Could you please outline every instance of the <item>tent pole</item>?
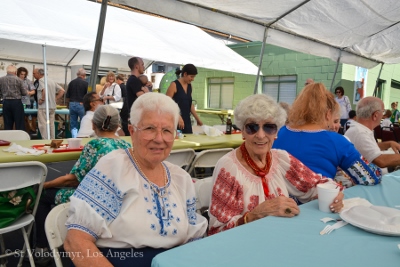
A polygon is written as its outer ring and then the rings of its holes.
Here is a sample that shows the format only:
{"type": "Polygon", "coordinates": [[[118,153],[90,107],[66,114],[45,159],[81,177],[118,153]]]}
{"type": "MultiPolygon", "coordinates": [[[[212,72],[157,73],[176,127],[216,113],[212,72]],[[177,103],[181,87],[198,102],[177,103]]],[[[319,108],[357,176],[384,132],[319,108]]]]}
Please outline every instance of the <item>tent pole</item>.
{"type": "Polygon", "coordinates": [[[260,53],[260,58],[258,68],[257,75],[255,83],[254,94],[257,94],[258,90],[258,86],[260,74],[262,64],[263,60],[263,58],[265,47],[267,36],[268,31],[268,27],[265,27],[264,35],[263,37],[263,41],[260,53]]]}
{"type": "Polygon", "coordinates": [[[384,63],[382,61],[381,66],[376,82],[376,83],[373,94],[374,97],[376,97],[377,89],[379,82],[380,77],[383,67],[384,63]]]}
{"type": "Polygon", "coordinates": [[[100,15],[97,34],[94,51],[93,55],[92,68],[91,67],[90,81],[89,92],[96,88],[96,79],[98,71],[100,58],[101,50],[103,35],[107,9],[108,0],[102,0],[101,7],[100,15]]]}
{"type": "Polygon", "coordinates": [[[332,91],[333,87],[333,86],[337,72],[341,57],[342,51],[343,50],[339,50],[339,54],[336,65],[334,74],[332,80],[330,88],[330,91],[334,92],[332,91]]]}
{"type": "Polygon", "coordinates": [[[46,122],[47,136],[42,136],[42,138],[47,138],[47,140],[50,140],[50,129],[49,110],[49,94],[48,90],[47,73],[46,53],[46,44],[42,45],[43,51],[43,57],[44,75],[45,92],[46,114],[46,122]]]}

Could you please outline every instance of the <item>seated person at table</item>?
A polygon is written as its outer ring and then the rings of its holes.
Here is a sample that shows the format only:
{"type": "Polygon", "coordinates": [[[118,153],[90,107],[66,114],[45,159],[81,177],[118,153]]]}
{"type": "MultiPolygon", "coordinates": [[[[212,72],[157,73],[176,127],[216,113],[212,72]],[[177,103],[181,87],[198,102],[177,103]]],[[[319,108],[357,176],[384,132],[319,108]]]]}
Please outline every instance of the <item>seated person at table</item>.
{"type": "MultiPolygon", "coordinates": [[[[210,218],[209,231],[210,235],[268,216],[292,217],[298,215],[300,211],[295,201],[288,196],[296,197],[300,202],[304,203],[316,198],[317,194],[317,183],[331,183],[337,185],[334,181],[313,172],[297,159],[285,151],[271,148],[275,140],[278,129],[284,125],[286,118],[286,112],[269,96],[260,94],[247,97],[238,104],[234,111],[236,124],[242,131],[244,142],[240,147],[222,157],[217,163],[213,174],[214,182],[209,213],[210,218]]],[[[330,207],[332,212],[339,212],[343,205],[343,193],[339,193],[330,207]]]]}
{"type": "Polygon", "coordinates": [[[99,105],[103,105],[103,101],[100,97],[96,92],[88,92],[83,98],[83,105],[86,113],[81,122],[80,123],[80,128],[78,132],[77,137],[93,137],[95,136],[95,132],[93,128],[93,124],[92,122],[93,116],[95,111],[99,105]]]}
{"type": "MultiPolygon", "coordinates": [[[[75,189],[83,179],[88,172],[93,168],[100,158],[112,151],[121,148],[126,149],[132,146],[125,141],[120,139],[115,133],[119,123],[119,114],[118,110],[110,106],[99,106],[94,113],[92,122],[97,138],[88,142],[84,147],[80,157],[72,169],[70,173],[50,181],[44,183],[45,192],[42,196],[40,200],[36,215],[37,235],[37,242],[36,246],[39,248],[47,248],[48,244],[44,229],[45,220],[47,215],[51,210],[52,206],[68,202],[71,195],[74,193],[75,189]],[[61,187],[70,187],[68,188],[60,188],[61,187]]],[[[46,257],[38,260],[46,261],[46,257]]]]}
{"type": "Polygon", "coordinates": [[[272,147],[285,150],[301,161],[311,170],[324,176],[332,179],[336,176],[337,167],[339,167],[348,174],[355,184],[368,185],[374,185],[380,183],[382,174],[380,169],[373,170],[362,160],[362,156],[356,149],[353,144],[342,135],[329,131],[330,126],[334,118],[340,107],[332,93],[328,91],[322,83],[315,83],[307,86],[301,91],[292,105],[288,120],[289,124],[281,128],[278,134],[278,138],[272,147]]]}
{"type": "Polygon", "coordinates": [[[179,108],[173,100],[164,94],[149,92],[138,98],[131,107],[131,124],[129,128],[134,149],[116,150],[103,157],[85,177],[71,198],[70,216],[66,224],[68,231],[64,246],[67,252],[77,252],[79,256],[71,259],[76,266],[150,266],[153,257],[161,252],[202,237],[207,229],[207,220],[196,212],[196,198],[194,186],[189,174],[178,166],[164,160],[169,156],[175,139],[179,116],[179,108]],[[128,257],[124,258],[112,257],[115,253],[131,252],[132,250],[144,257],[128,257]]]}
{"type": "Polygon", "coordinates": [[[400,165],[400,144],[394,141],[376,142],[374,135],[373,129],[380,124],[384,110],[384,104],[381,99],[374,97],[365,97],[358,102],[356,110],[357,116],[357,121],[352,122],[351,127],[346,131],[345,136],[347,136],[357,149],[368,161],[373,163],[381,168],[390,167],[395,167],[400,165]],[[392,148],[395,154],[383,154],[382,151],[390,148],[392,148]]]}

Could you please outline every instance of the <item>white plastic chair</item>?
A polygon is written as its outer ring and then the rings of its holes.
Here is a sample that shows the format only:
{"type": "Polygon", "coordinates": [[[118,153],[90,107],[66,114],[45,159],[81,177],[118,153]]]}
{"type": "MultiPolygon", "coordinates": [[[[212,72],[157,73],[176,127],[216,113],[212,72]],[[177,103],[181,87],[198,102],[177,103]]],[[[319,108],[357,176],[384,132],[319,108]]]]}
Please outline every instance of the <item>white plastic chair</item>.
{"type": "Polygon", "coordinates": [[[69,209],[70,203],[65,203],[55,206],[50,212],[46,218],[45,225],[45,231],[49,245],[53,255],[56,267],[61,267],[63,266],[59,252],[59,249],[63,244],[67,234],[67,229],[65,224],[69,216],[69,209]]]}
{"type": "Polygon", "coordinates": [[[188,168],[188,172],[192,177],[197,178],[202,178],[205,176],[209,176],[209,174],[204,174],[198,173],[198,168],[214,168],[218,160],[226,154],[233,150],[233,148],[222,148],[220,149],[214,149],[204,150],[197,154],[194,159],[189,169],[188,168]]]}
{"type": "Polygon", "coordinates": [[[36,201],[35,201],[33,210],[31,214],[25,214],[15,221],[15,222],[8,226],[0,229],[0,238],[4,234],[21,229],[24,240],[24,246],[21,253],[17,250],[5,253],[5,246],[3,238],[1,238],[0,246],[1,248],[1,253],[0,258],[8,257],[20,253],[20,258],[18,266],[22,266],[23,259],[26,251],[29,251],[28,255],[31,266],[35,266],[29,243],[29,238],[32,227],[34,221],[37,208],[42,191],[43,185],[47,175],[47,168],[43,163],[34,161],[29,161],[25,162],[4,163],[0,164],[1,181],[0,186],[0,192],[15,190],[31,186],[38,185],[36,201]]]}
{"type": "Polygon", "coordinates": [[[213,177],[208,177],[206,178],[197,180],[194,184],[196,193],[196,211],[201,214],[202,214],[202,212],[208,211],[209,206],[210,206],[212,190],[213,186],[213,177]]]}
{"type": "Polygon", "coordinates": [[[0,140],[12,141],[21,140],[30,140],[30,136],[27,132],[20,130],[0,130],[0,140]]]}
{"type": "Polygon", "coordinates": [[[170,154],[166,160],[167,161],[174,164],[179,166],[183,168],[183,169],[187,171],[189,168],[195,156],[195,151],[192,149],[180,149],[178,150],[172,150],[170,153],[170,154]]]}

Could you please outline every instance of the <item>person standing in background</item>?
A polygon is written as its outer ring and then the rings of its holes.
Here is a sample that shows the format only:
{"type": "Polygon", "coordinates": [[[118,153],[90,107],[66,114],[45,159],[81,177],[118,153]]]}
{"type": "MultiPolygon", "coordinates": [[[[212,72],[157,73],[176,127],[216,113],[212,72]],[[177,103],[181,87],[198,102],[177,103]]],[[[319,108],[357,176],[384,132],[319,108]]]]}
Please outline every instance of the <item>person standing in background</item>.
{"type": "Polygon", "coordinates": [[[85,115],[85,110],[83,104],[83,98],[88,90],[88,82],[85,80],[86,76],[86,71],[82,68],[80,68],[77,73],[77,78],[73,80],[69,83],[66,95],[66,98],[69,99],[70,121],[70,129],[78,129],[78,116],[80,123],[85,115]]]}
{"type": "Polygon", "coordinates": [[[38,118],[39,130],[43,139],[48,139],[47,127],[46,124],[47,120],[46,115],[46,104],[45,102],[46,92],[48,95],[49,123],[50,123],[50,139],[55,139],[55,128],[54,124],[55,118],[56,100],[60,99],[63,95],[65,90],[59,85],[51,79],[47,79],[47,87],[48,93],[45,88],[44,73],[44,69],[34,69],[34,75],[36,74],[35,78],[39,80],[39,85],[37,90],[38,104],[38,118]]]}
{"type": "Polygon", "coordinates": [[[0,78],[0,95],[3,99],[3,106],[4,128],[6,130],[13,130],[14,124],[15,122],[15,130],[25,130],[24,119],[24,111],[23,104],[21,100],[22,96],[29,94],[25,88],[22,80],[16,76],[17,70],[14,65],[9,65],[6,70],[7,71],[7,75],[0,78]]]}
{"type": "Polygon", "coordinates": [[[350,101],[348,97],[344,95],[344,91],[343,87],[340,86],[335,89],[335,93],[336,97],[335,96],[336,103],[337,101],[340,106],[340,110],[341,114],[340,121],[341,127],[344,127],[349,117],[348,113],[352,110],[350,101]]]}
{"type": "Polygon", "coordinates": [[[124,83],[125,76],[122,74],[118,74],[116,78],[116,83],[120,86],[121,90],[122,97],[123,101],[123,105],[121,110],[120,111],[121,124],[123,132],[125,133],[125,136],[130,136],[129,129],[128,130],[129,118],[129,111],[127,95],[127,91],[126,87],[124,83]]]}
{"type": "Polygon", "coordinates": [[[306,86],[315,82],[314,81],[312,78],[308,78],[305,83],[304,86],[306,86]]]}
{"type": "Polygon", "coordinates": [[[391,114],[390,120],[392,123],[399,122],[400,113],[398,109],[397,108],[397,102],[392,102],[391,105],[392,111],[391,109],[392,113],[392,116],[391,114]]]}
{"type": "Polygon", "coordinates": [[[144,73],[144,64],[143,60],[139,57],[133,57],[128,60],[128,65],[131,70],[131,74],[128,80],[126,85],[128,102],[128,109],[130,110],[131,107],[135,100],[141,95],[150,91],[148,89],[147,87],[142,85],[141,81],[137,78],[144,73]]]}
{"type": "MultiPolygon", "coordinates": [[[[31,97],[33,98],[34,93],[35,95],[35,90],[36,90],[32,82],[27,78],[28,74],[28,70],[24,67],[19,67],[17,70],[17,75],[23,82],[24,87],[27,91],[27,95],[26,96],[22,96],[21,100],[23,104],[27,109],[33,108],[33,101],[31,101],[31,97]]],[[[25,131],[29,133],[32,132],[36,133],[35,132],[32,127],[29,123],[29,117],[32,115],[25,115],[25,120],[24,118],[25,124],[25,131]]]]}
{"type": "Polygon", "coordinates": [[[180,78],[172,82],[167,90],[166,95],[172,98],[178,105],[180,109],[181,114],[178,125],[178,129],[182,130],[182,133],[192,133],[192,127],[190,117],[192,113],[197,122],[197,125],[201,126],[203,124],[196,112],[194,105],[192,103],[192,89],[191,82],[194,81],[195,77],[197,74],[197,68],[192,64],[186,64],[180,71],[179,68],[176,72],[177,76],[181,74],[180,78]]]}
{"type": "Polygon", "coordinates": [[[103,88],[99,95],[103,99],[104,103],[104,104],[108,104],[116,102],[120,102],[122,97],[121,93],[121,89],[119,85],[116,82],[115,74],[111,71],[107,73],[106,78],[106,83],[103,88]]]}

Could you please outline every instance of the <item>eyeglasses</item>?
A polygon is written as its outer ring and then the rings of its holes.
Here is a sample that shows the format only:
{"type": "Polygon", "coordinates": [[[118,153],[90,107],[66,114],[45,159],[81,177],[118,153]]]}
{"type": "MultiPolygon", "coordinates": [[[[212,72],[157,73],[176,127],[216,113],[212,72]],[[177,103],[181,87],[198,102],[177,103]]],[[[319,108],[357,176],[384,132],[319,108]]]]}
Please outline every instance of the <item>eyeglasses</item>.
{"type": "Polygon", "coordinates": [[[100,102],[103,102],[103,100],[99,98],[99,99],[92,100],[91,102],[98,102],[96,101],[100,102]]]}
{"type": "MultiPolygon", "coordinates": [[[[247,134],[252,135],[253,135],[259,131],[260,127],[260,125],[256,123],[249,123],[245,125],[245,130],[247,134]]],[[[267,123],[262,125],[262,128],[265,133],[269,135],[272,135],[277,133],[277,125],[275,124],[271,124],[267,123]]]]}
{"type": "Polygon", "coordinates": [[[336,91],[335,94],[342,93],[340,91],[336,91]]]}
{"type": "Polygon", "coordinates": [[[140,128],[134,125],[131,125],[134,127],[142,133],[143,140],[144,139],[150,141],[155,139],[156,138],[159,131],[160,131],[164,141],[169,142],[173,141],[175,138],[176,134],[176,130],[169,129],[167,128],[163,128],[160,130],[156,127],[152,126],[144,127],[145,128],[140,128]]]}

